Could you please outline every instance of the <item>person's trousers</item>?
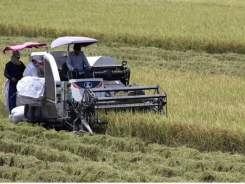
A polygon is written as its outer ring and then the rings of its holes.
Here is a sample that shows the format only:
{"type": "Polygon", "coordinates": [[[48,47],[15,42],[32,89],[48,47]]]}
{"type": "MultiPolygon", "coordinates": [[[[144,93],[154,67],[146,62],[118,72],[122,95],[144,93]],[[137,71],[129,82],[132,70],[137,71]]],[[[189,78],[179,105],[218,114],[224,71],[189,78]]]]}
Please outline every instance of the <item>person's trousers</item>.
{"type": "Polygon", "coordinates": [[[12,109],[16,107],[16,95],[17,91],[16,87],[17,83],[14,83],[10,82],[9,87],[9,92],[8,96],[9,108],[10,113],[11,113],[12,109]]]}

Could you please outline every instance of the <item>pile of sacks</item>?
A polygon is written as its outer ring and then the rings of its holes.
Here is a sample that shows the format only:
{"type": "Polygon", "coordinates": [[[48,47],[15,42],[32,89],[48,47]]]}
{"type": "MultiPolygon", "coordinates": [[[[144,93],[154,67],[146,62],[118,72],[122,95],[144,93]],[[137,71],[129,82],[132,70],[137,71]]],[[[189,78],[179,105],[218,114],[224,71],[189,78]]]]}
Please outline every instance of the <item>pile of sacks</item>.
{"type": "MultiPolygon", "coordinates": [[[[23,121],[24,117],[24,106],[22,105],[23,106],[18,106],[12,109],[10,116],[9,114],[9,118],[13,123],[17,123],[23,121]]],[[[37,119],[43,119],[48,118],[48,116],[45,106],[41,106],[43,107],[36,107],[34,115],[37,119]]],[[[27,118],[30,118],[31,116],[31,110],[29,110],[27,116],[27,118]]]]}

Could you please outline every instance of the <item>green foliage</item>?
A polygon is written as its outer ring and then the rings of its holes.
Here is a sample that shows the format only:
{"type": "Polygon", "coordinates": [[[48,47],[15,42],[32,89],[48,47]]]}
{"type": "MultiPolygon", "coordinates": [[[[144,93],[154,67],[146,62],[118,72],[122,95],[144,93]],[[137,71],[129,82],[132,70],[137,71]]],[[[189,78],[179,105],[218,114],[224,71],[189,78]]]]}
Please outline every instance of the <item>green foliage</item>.
{"type": "Polygon", "coordinates": [[[167,1],[157,0],[151,1],[145,0],[141,1],[137,0],[131,1],[95,0],[96,1],[84,0],[78,0],[70,2],[63,0],[58,2],[49,0],[37,1],[25,0],[20,3],[16,4],[14,0],[9,0],[2,3],[0,7],[0,14],[2,18],[0,25],[0,35],[5,36],[47,37],[52,38],[69,35],[79,35],[93,37],[108,45],[115,43],[125,44],[131,46],[157,47],[169,50],[203,50],[209,53],[223,53],[228,52],[245,53],[244,37],[243,35],[245,22],[243,9],[245,2],[237,0],[232,2],[228,0],[223,1],[217,0],[213,1],[205,0],[200,1],[190,0],[177,0],[167,1]],[[15,15],[18,11],[18,16],[15,15]]]}

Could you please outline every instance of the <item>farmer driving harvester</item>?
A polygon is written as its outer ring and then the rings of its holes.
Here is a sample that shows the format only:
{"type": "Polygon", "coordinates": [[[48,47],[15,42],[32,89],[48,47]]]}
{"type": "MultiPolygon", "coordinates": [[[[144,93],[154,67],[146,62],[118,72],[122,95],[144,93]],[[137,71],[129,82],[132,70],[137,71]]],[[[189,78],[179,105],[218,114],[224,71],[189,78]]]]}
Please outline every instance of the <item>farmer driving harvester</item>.
{"type": "Polygon", "coordinates": [[[73,79],[85,78],[89,78],[91,77],[89,72],[87,71],[92,71],[92,67],[89,64],[87,59],[85,55],[81,50],[81,46],[79,43],[75,43],[73,47],[73,49],[74,51],[69,53],[67,59],[67,67],[68,67],[71,72],[72,70],[72,75],[73,79]],[[84,70],[84,67],[85,65],[87,70],[84,70]]]}

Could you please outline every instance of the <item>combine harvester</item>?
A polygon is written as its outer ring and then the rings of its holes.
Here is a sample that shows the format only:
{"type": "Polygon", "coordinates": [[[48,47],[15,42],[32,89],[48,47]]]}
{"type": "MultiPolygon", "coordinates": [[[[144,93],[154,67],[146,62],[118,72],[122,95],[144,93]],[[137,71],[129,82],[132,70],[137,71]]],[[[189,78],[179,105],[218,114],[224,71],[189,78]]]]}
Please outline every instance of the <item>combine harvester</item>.
{"type": "Polygon", "coordinates": [[[101,56],[87,57],[89,64],[93,67],[93,71],[91,74],[91,78],[79,79],[73,79],[71,73],[68,69],[66,63],[70,45],[78,43],[83,47],[85,47],[97,42],[98,40],[86,37],[74,37],[69,36],[58,38],[51,43],[51,49],[63,45],[67,45],[67,50],[59,51],[31,52],[31,55],[40,55],[44,60],[45,97],[42,104],[46,106],[48,117],[49,118],[44,120],[40,119],[36,121],[45,123],[45,127],[66,129],[75,133],[86,132],[93,134],[93,132],[98,132],[108,123],[104,120],[100,120],[99,115],[101,113],[106,113],[111,110],[122,110],[131,109],[129,110],[151,111],[165,115],[167,114],[167,94],[158,85],[148,86],[139,86],[135,84],[130,85],[130,69],[126,67],[127,62],[124,61],[120,64],[110,56],[101,56]]]}

